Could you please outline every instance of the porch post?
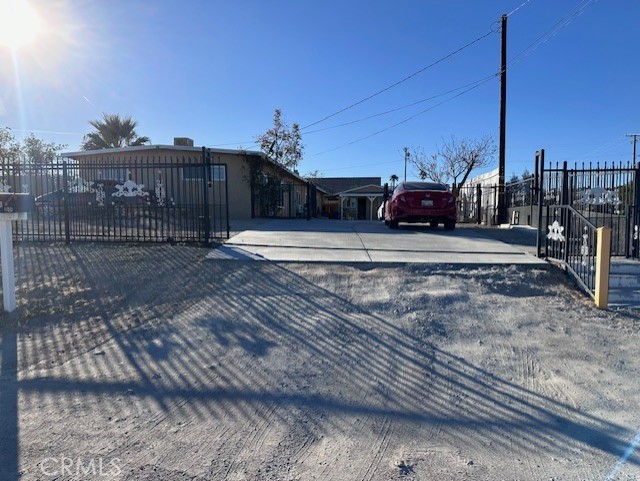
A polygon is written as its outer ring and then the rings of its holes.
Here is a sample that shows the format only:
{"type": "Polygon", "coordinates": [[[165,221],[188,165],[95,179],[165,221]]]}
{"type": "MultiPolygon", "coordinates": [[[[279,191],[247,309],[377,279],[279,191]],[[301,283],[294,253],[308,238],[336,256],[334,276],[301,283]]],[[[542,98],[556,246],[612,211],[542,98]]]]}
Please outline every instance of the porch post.
{"type": "Polygon", "coordinates": [[[373,201],[378,197],[376,196],[368,196],[368,197],[370,204],[370,219],[368,220],[374,220],[373,213],[373,201]]]}

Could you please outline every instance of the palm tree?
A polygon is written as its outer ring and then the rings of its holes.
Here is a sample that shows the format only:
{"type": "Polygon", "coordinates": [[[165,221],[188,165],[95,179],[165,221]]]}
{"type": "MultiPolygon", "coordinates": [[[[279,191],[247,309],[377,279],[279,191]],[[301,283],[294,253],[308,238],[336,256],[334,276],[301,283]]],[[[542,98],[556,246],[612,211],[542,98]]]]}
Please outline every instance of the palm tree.
{"type": "Polygon", "coordinates": [[[96,120],[88,122],[95,130],[92,132],[84,135],[81,147],[84,150],[94,150],[110,148],[120,148],[130,146],[139,146],[150,142],[149,138],[145,136],[140,137],[136,132],[137,122],[130,117],[122,117],[118,114],[109,114],[103,113],[103,120],[96,120]]]}

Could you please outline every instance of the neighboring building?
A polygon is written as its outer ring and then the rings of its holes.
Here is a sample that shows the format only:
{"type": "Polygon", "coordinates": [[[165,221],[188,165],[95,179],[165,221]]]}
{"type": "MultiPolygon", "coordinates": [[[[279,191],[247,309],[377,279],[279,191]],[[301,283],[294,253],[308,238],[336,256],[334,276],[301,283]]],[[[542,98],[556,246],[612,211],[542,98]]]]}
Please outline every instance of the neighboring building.
{"type": "Polygon", "coordinates": [[[495,224],[497,217],[497,202],[499,178],[499,173],[497,168],[491,171],[478,175],[466,182],[458,194],[457,204],[458,208],[458,217],[459,221],[477,220],[479,214],[482,223],[489,224],[495,224]],[[478,187],[480,187],[481,197],[478,199],[478,187]],[[477,205],[480,199],[480,206],[477,205]]]}
{"type": "MultiPolygon", "coordinates": [[[[203,148],[193,146],[193,140],[186,138],[176,138],[173,145],[153,145],[62,153],[63,157],[77,161],[74,173],[92,183],[98,180],[127,181],[163,197],[162,202],[186,205],[203,203],[204,194],[204,165],[203,148]]],[[[211,166],[208,182],[210,208],[216,210],[228,209],[229,219],[245,219],[255,217],[306,217],[308,184],[305,179],[275,163],[261,152],[219,149],[207,149],[211,166]]]]}
{"type": "Polygon", "coordinates": [[[338,177],[330,178],[313,178],[311,181],[316,187],[320,200],[319,204],[322,215],[331,218],[347,220],[376,220],[378,207],[383,203],[383,188],[380,177],[338,177]]]}

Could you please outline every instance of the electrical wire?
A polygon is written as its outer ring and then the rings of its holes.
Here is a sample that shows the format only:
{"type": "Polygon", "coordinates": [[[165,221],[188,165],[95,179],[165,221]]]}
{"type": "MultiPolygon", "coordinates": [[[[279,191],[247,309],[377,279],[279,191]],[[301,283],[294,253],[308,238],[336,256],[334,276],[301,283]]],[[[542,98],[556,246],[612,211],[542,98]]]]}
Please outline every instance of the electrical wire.
{"type": "Polygon", "coordinates": [[[377,131],[364,137],[355,140],[341,145],[337,147],[314,154],[311,156],[317,156],[332,152],[355,144],[373,137],[406,123],[413,119],[430,111],[459,97],[483,85],[497,76],[498,75],[494,75],[487,78],[483,81],[455,95],[413,115],[404,119],[401,121],[377,131]]]}
{"type": "Polygon", "coordinates": [[[398,160],[395,160],[391,161],[387,161],[375,163],[371,163],[341,167],[329,169],[323,169],[323,172],[328,172],[346,170],[354,168],[374,166],[383,165],[394,164],[399,162],[398,160]]]}
{"type": "Polygon", "coordinates": [[[442,57],[428,65],[418,70],[398,81],[380,90],[341,109],[318,120],[304,126],[300,129],[303,131],[313,126],[325,121],[357,106],[380,95],[405,82],[427,70],[450,58],[493,34],[497,32],[492,29],[490,31],[478,37],[470,42],[442,57]]]}
{"type": "Polygon", "coordinates": [[[413,102],[409,104],[382,112],[370,115],[366,117],[336,125],[305,132],[305,134],[311,134],[325,131],[351,125],[399,111],[406,109],[437,98],[441,97],[477,84],[494,77],[497,74],[492,74],[492,75],[461,86],[433,96],[413,102]]]}
{"type": "Polygon", "coordinates": [[[527,0],[513,10],[509,13],[505,15],[508,17],[509,17],[514,14],[529,3],[529,2],[533,0],[527,0]]]}
{"type": "Polygon", "coordinates": [[[581,0],[580,4],[557,22],[541,36],[536,39],[533,43],[510,59],[507,65],[509,66],[514,65],[522,61],[526,57],[532,53],[552,38],[569,25],[588,8],[597,2],[599,0],[581,0]]]}

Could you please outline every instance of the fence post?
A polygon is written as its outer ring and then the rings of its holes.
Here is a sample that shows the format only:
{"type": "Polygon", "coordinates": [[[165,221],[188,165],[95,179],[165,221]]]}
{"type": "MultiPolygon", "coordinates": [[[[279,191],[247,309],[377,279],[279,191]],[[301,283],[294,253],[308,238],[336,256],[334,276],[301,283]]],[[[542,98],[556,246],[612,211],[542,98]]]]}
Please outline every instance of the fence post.
{"type": "Polygon", "coordinates": [[[536,244],[536,249],[537,257],[541,257],[541,240],[542,218],[542,212],[544,201],[544,191],[543,187],[544,181],[544,149],[542,149],[536,153],[536,164],[539,164],[539,175],[536,182],[537,187],[538,203],[537,235],[536,244]]]}
{"type": "Polygon", "coordinates": [[[209,247],[210,233],[211,228],[210,223],[209,195],[208,194],[210,169],[210,153],[206,147],[202,147],[203,175],[203,198],[204,206],[203,204],[204,227],[204,245],[209,247]]]}
{"type": "Polygon", "coordinates": [[[567,160],[563,162],[562,179],[562,192],[561,205],[570,205],[569,198],[568,172],[567,160]]]}
{"type": "Polygon", "coordinates": [[[69,193],[68,170],[68,164],[65,159],[63,162],[63,207],[64,213],[65,235],[65,243],[70,245],[70,224],[69,201],[69,193]]]}
{"type": "Polygon", "coordinates": [[[625,239],[624,252],[625,258],[630,258],[631,250],[631,243],[633,236],[631,217],[632,216],[631,209],[628,205],[626,211],[626,218],[625,233],[626,231],[625,239]]]}
{"type": "Polygon", "coordinates": [[[595,278],[595,302],[597,307],[604,308],[608,307],[609,284],[610,265],[611,237],[612,232],[611,228],[605,227],[599,227],[597,230],[596,267],[595,278]]]}
{"type": "Polygon", "coordinates": [[[307,190],[306,209],[307,213],[306,217],[308,221],[311,219],[311,182],[307,180],[307,190]]]}
{"type": "Polygon", "coordinates": [[[640,164],[636,164],[635,166],[634,177],[634,205],[639,206],[640,206],[640,164]]]}
{"type": "MultiPolygon", "coordinates": [[[[634,203],[633,210],[634,210],[632,222],[633,226],[631,228],[631,235],[635,237],[635,227],[640,224],[640,164],[635,164],[634,187],[634,203]]],[[[640,249],[640,242],[635,238],[632,247],[633,254],[634,258],[640,258],[640,252],[637,251],[640,249]]]]}
{"type": "Polygon", "coordinates": [[[479,226],[482,222],[482,189],[480,184],[476,184],[476,222],[479,226]]]}

